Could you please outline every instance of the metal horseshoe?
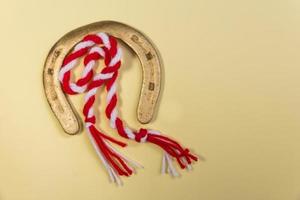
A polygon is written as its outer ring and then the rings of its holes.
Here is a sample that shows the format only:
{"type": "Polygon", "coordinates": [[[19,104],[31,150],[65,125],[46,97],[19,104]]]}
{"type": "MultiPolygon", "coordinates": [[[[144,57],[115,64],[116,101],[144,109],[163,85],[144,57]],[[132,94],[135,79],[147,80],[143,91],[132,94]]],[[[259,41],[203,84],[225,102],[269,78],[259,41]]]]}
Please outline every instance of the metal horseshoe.
{"type": "Polygon", "coordinates": [[[137,55],[141,63],[143,74],[143,78],[140,96],[137,111],[137,118],[140,123],[148,123],[151,121],[159,95],[161,84],[161,76],[160,72],[162,64],[158,51],[150,40],[144,34],[132,27],[122,23],[111,21],[101,21],[78,28],[66,34],[53,46],[48,55],[44,64],[43,79],[45,93],[49,104],[52,110],[66,133],[72,135],[79,133],[81,131],[82,123],[77,113],[62,90],[58,77],[58,73],[64,58],[72,49],[85,35],[101,32],[105,32],[121,40],[131,48],[137,55]]]}

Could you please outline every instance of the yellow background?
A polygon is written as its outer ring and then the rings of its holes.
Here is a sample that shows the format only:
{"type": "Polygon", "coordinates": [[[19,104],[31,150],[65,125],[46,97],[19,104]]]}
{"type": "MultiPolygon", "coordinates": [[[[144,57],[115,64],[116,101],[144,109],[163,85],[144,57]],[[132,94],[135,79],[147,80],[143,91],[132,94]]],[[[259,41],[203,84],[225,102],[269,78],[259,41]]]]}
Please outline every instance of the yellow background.
{"type": "MultiPolygon", "coordinates": [[[[257,0],[251,1],[229,0],[160,1],[128,0],[124,1],[106,0],[25,0],[0,0],[0,55],[1,59],[0,106],[0,200],[94,200],[98,199],[153,200],[294,200],[300,200],[300,56],[300,0],[257,0]],[[73,137],[65,135],[50,109],[43,92],[42,79],[43,64],[48,52],[54,43],[67,32],[85,24],[102,20],[117,20],[133,26],[143,31],[154,41],[160,51],[164,61],[163,79],[164,83],[160,101],[154,121],[146,127],[156,128],[178,140],[183,144],[192,148],[194,152],[205,157],[206,161],[197,163],[191,173],[182,172],[182,178],[174,179],[159,174],[161,157],[160,151],[152,145],[140,145],[133,143],[123,151],[130,157],[141,162],[146,167],[133,177],[123,179],[125,187],[118,187],[108,182],[108,177],[89,142],[85,132],[73,137]]],[[[138,60],[130,50],[124,47],[125,55],[124,62],[119,83],[121,103],[120,109],[122,117],[133,127],[141,127],[136,118],[136,109],[141,81],[141,70],[138,60]]],[[[82,96],[71,98],[79,111],[82,107],[82,96]]],[[[103,119],[101,124],[108,130],[107,121],[103,119]]]]}

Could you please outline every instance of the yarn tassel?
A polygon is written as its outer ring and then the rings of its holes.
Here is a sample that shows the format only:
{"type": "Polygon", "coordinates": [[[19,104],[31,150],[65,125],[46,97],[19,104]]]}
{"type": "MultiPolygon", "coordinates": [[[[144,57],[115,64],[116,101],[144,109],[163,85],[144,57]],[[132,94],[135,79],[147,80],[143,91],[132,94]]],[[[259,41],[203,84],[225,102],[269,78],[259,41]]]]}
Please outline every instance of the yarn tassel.
{"type": "Polygon", "coordinates": [[[173,165],[172,160],[168,154],[169,153],[164,152],[163,154],[162,165],[162,171],[161,173],[163,174],[168,173],[172,176],[175,177],[179,176],[179,174],[176,169],[173,165]]]}
{"type": "Polygon", "coordinates": [[[93,124],[87,128],[89,137],[90,140],[95,149],[98,156],[104,165],[110,177],[111,181],[117,183],[117,185],[122,185],[121,178],[120,180],[119,176],[131,176],[134,171],[134,167],[141,167],[141,165],[120,154],[117,150],[113,148],[109,142],[111,142],[125,148],[126,144],[115,139],[102,133],[95,128],[93,124]]]}
{"type": "Polygon", "coordinates": [[[167,137],[154,132],[148,131],[148,133],[146,137],[146,141],[157,145],[161,147],[164,151],[162,163],[162,173],[165,173],[166,168],[168,173],[169,172],[172,176],[178,176],[178,174],[172,163],[172,158],[175,158],[177,162],[182,169],[186,169],[190,170],[191,168],[192,161],[197,161],[198,159],[197,157],[190,153],[189,149],[185,148],[184,148],[177,142],[167,137]]]}

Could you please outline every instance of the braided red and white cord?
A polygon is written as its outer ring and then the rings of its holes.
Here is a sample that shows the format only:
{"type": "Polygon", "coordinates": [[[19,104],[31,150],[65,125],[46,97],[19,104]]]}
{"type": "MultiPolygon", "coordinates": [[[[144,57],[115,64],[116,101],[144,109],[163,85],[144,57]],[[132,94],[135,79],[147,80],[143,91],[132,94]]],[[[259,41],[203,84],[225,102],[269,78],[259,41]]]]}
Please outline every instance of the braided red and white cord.
{"type": "Polygon", "coordinates": [[[126,144],[115,139],[105,134],[95,126],[96,118],[93,107],[96,99],[96,95],[97,91],[101,86],[105,86],[107,93],[107,104],[105,112],[106,116],[110,121],[110,126],[118,131],[120,136],[140,142],[149,142],[160,146],[164,151],[162,163],[162,172],[167,172],[174,176],[179,176],[175,168],[172,163],[172,158],[176,159],[180,167],[189,169],[192,161],[197,161],[197,157],[191,154],[188,149],[184,148],[177,142],[167,137],[162,135],[157,131],[142,128],[136,131],[126,126],[118,116],[117,103],[117,85],[116,80],[118,76],[118,70],[121,65],[122,52],[115,38],[105,33],[98,33],[85,36],[82,41],[76,45],[71,53],[66,56],[59,72],[59,79],[65,93],[72,95],[82,93],[86,93],[84,100],[85,104],[83,109],[83,113],[85,118],[85,125],[90,139],[98,155],[108,172],[112,181],[121,184],[120,176],[129,176],[133,173],[134,167],[141,167],[139,164],[120,154],[116,149],[111,146],[110,142],[125,148],[126,144]],[[83,56],[84,69],[80,78],[72,83],[72,71],[77,65],[79,61],[83,56]],[[100,73],[96,73],[96,64],[100,59],[104,59],[105,66],[100,73]]]}

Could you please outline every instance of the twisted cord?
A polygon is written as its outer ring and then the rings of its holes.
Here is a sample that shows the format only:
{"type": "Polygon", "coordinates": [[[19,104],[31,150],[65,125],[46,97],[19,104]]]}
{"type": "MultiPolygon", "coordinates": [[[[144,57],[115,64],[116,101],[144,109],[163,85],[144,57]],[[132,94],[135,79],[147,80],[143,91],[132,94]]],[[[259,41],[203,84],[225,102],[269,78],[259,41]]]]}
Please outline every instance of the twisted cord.
{"type": "Polygon", "coordinates": [[[163,149],[163,164],[162,172],[167,172],[176,177],[178,174],[172,163],[172,158],[174,158],[182,169],[187,168],[191,168],[192,161],[197,161],[197,157],[190,153],[188,149],[182,147],[179,143],[174,140],[162,135],[157,131],[142,128],[138,130],[134,130],[128,127],[118,115],[117,102],[117,85],[118,71],[121,66],[121,62],[122,52],[115,38],[105,33],[100,33],[85,36],[82,41],[77,44],[72,52],[64,58],[63,64],[59,72],[59,79],[65,93],[72,95],[81,93],[85,93],[83,110],[85,125],[92,143],[96,150],[97,154],[107,170],[110,176],[112,181],[119,183],[121,182],[118,176],[130,176],[133,172],[135,167],[140,165],[122,155],[113,148],[109,143],[114,143],[124,148],[126,144],[106,135],[96,127],[96,117],[93,109],[97,95],[98,88],[105,87],[107,92],[106,101],[107,105],[105,111],[106,116],[109,120],[112,128],[117,130],[118,134],[123,137],[129,139],[134,140],[141,143],[148,142],[155,144],[163,149]],[[77,65],[82,56],[84,67],[81,76],[78,80],[72,82],[72,71],[77,65]],[[96,64],[100,59],[104,59],[104,67],[99,73],[95,73],[96,64]]]}

